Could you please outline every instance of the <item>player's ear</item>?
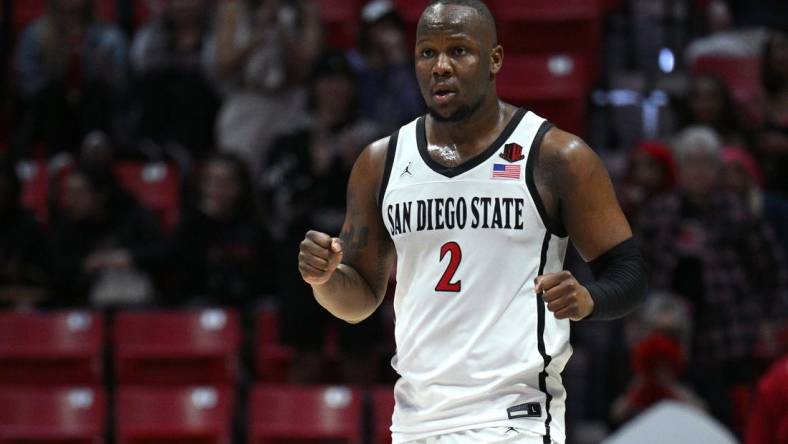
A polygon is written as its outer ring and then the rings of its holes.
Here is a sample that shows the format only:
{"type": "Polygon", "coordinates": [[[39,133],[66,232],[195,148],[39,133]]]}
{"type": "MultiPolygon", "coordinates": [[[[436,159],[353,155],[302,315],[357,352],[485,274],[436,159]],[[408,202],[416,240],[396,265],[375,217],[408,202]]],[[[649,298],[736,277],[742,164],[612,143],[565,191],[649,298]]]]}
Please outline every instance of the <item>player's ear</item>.
{"type": "Polygon", "coordinates": [[[490,55],[491,59],[490,69],[492,75],[498,74],[503,65],[504,53],[503,49],[501,45],[497,45],[493,47],[490,55]]]}

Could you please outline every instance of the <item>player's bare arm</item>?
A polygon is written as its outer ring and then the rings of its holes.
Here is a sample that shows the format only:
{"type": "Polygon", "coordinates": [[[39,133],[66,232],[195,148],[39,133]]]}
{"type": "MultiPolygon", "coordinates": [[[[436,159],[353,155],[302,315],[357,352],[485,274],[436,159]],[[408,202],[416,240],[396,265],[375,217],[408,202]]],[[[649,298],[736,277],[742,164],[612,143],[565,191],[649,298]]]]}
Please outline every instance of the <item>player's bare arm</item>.
{"type": "MultiPolygon", "coordinates": [[[[614,260],[632,260],[632,231],[617,201],[609,175],[600,158],[578,137],[554,127],[545,134],[535,172],[535,179],[550,218],[561,223],[583,259],[595,266],[598,260],[602,269],[611,263],[604,255],[610,253],[614,260]],[[615,248],[623,245],[622,252],[615,248]]],[[[537,278],[536,293],[542,292],[548,308],[559,319],[579,320],[587,317],[595,311],[595,300],[605,296],[601,289],[595,297],[590,289],[578,283],[569,271],[543,275],[537,278]]],[[[640,287],[636,283],[630,291],[633,300],[629,302],[633,307],[638,304],[640,287]]],[[[642,264],[641,260],[631,267],[638,271],[642,264]]],[[[641,289],[645,292],[645,280],[641,289]]]]}
{"type": "Polygon", "coordinates": [[[378,206],[377,197],[383,173],[388,142],[388,137],[369,145],[358,158],[353,168],[348,185],[346,218],[339,238],[315,231],[309,231],[300,246],[299,259],[299,270],[304,280],[312,286],[316,300],[333,315],[350,323],[357,323],[371,315],[380,304],[385,294],[389,275],[395,256],[393,245],[383,225],[378,206]]]}

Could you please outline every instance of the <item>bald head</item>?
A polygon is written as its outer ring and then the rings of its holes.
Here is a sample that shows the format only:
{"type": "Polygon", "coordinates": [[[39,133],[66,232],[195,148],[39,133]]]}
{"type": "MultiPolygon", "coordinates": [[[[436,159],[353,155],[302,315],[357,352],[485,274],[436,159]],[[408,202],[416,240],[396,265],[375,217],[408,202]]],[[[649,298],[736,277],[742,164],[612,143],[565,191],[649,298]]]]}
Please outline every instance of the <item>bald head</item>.
{"type": "Polygon", "coordinates": [[[418,23],[417,35],[432,31],[442,31],[446,30],[463,32],[469,34],[490,47],[497,45],[497,32],[495,20],[489,8],[480,0],[433,0],[424,11],[418,23]]]}

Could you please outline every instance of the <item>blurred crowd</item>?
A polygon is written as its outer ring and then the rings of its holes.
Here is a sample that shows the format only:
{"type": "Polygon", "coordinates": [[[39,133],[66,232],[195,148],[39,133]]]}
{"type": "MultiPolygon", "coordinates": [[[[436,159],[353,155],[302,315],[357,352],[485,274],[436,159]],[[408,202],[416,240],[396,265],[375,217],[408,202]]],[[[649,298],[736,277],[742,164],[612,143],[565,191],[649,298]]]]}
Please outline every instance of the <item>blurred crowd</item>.
{"type": "MultiPolygon", "coordinates": [[[[0,303],[7,309],[233,306],[248,312],[264,304],[277,307],[282,342],[296,351],[291,382],[390,383],[392,313],[386,304],[371,319],[352,327],[333,319],[314,302],[296,267],[297,246],[307,228],[338,234],[344,217],[345,187],[352,163],[363,147],[425,112],[413,70],[410,29],[391,1],[375,0],[365,4],[358,19],[358,42],[351,48],[333,49],[318,3],[308,0],[149,0],[145,3],[147,18],[105,21],[92,0],[47,0],[41,14],[17,31],[4,20],[0,132],[0,303]],[[164,163],[179,171],[181,198],[177,221],[166,225],[112,174],[118,161],[164,163]],[[45,218],[23,205],[24,182],[19,166],[31,161],[43,162],[50,168],[45,218]]],[[[650,266],[652,295],[639,312],[618,323],[575,325],[575,362],[567,370],[569,425],[596,420],[610,431],[662,399],[675,399],[705,410],[752,443],[787,442],[786,407],[770,408],[768,396],[786,385],[786,364],[769,366],[786,356],[788,295],[788,30],[788,11],[780,1],[670,1],[691,11],[678,42],[671,42],[671,65],[659,73],[667,98],[656,130],[616,135],[615,110],[590,103],[588,134],[582,134],[608,163],[622,204],[650,266]],[[758,95],[740,95],[725,77],[691,68],[708,56],[758,61],[745,78],[757,87],[758,95]],[[775,420],[748,421],[749,413],[764,410],[783,414],[775,420]],[[776,437],[782,420],[782,442],[758,437],[776,437]]],[[[634,0],[618,3],[605,19],[606,58],[598,90],[621,88],[619,69],[640,70],[656,90],[660,84],[647,66],[641,66],[638,38],[617,50],[614,30],[637,20],[647,2],[634,0]]],[[[583,263],[568,262],[583,277],[583,263]]]]}

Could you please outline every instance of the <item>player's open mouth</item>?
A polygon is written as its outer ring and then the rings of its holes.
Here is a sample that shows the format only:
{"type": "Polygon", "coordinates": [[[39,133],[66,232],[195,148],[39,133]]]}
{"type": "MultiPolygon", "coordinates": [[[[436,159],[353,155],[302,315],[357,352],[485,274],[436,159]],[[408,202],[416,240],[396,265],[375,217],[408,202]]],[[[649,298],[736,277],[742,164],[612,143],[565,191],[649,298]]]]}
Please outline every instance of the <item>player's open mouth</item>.
{"type": "Polygon", "coordinates": [[[433,100],[438,104],[444,104],[449,102],[456,94],[455,92],[446,90],[438,90],[432,94],[433,100]]]}

